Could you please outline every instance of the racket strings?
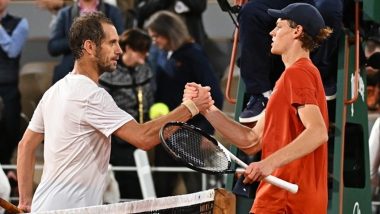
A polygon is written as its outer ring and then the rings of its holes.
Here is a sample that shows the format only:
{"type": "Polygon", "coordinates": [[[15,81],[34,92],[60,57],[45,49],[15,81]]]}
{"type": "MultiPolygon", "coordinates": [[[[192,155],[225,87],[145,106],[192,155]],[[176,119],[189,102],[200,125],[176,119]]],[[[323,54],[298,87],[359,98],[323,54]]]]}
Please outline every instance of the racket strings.
{"type": "Polygon", "coordinates": [[[191,129],[183,128],[170,129],[166,134],[167,144],[171,150],[179,156],[182,160],[195,167],[210,171],[219,172],[224,171],[230,167],[230,162],[226,155],[222,149],[207,138],[195,131],[191,129]]]}

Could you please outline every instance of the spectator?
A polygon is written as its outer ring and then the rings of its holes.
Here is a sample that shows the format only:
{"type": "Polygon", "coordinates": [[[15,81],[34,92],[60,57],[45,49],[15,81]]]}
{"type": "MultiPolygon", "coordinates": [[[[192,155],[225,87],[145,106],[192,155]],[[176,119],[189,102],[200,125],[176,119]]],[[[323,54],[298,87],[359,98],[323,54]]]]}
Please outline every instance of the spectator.
{"type": "MultiPolygon", "coordinates": [[[[109,73],[105,73],[100,77],[99,82],[110,94],[115,101],[118,107],[129,113],[133,118],[141,123],[148,121],[148,112],[150,107],[154,101],[154,81],[153,74],[150,68],[145,62],[151,42],[149,35],[138,29],[131,29],[126,31],[120,36],[119,44],[123,52],[120,59],[116,71],[109,73]]],[[[136,147],[113,135],[112,140],[110,163],[115,166],[136,166],[133,154],[136,147]]],[[[115,172],[115,176],[118,182],[121,196],[122,198],[137,199],[142,199],[142,194],[138,178],[136,172],[115,172]]]]}
{"type": "MultiPolygon", "coordinates": [[[[215,100],[216,105],[221,108],[223,102],[223,98],[218,81],[214,73],[206,55],[200,45],[194,43],[187,29],[185,24],[178,15],[168,11],[160,11],[156,13],[147,21],[146,26],[151,37],[155,45],[161,50],[158,60],[159,65],[156,73],[157,85],[157,89],[155,98],[156,102],[161,102],[166,104],[170,110],[182,102],[183,85],[189,82],[198,82],[203,85],[208,85],[212,88],[211,93],[215,100]]],[[[176,183],[172,173],[158,173],[155,177],[156,192],[159,197],[171,195],[176,183]]],[[[158,166],[178,166],[178,163],[171,158],[161,146],[155,148],[155,164],[158,166]]],[[[201,190],[201,178],[199,174],[187,173],[184,177],[188,192],[195,192],[201,190]]],[[[213,127],[201,116],[189,121],[189,123],[201,128],[208,133],[213,133],[213,127]]]]}
{"type": "Polygon", "coordinates": [[[380,80],[380,52],[376,52],[369,56],[366,63],[367,81],[367,102],[368,110],[376,112],[380,111],[380,80]]]}
{"type": "Polygon", "coordinates": [[[343,0],[314,0],[315,6],[321,14],[327,26],[328,26],[334,31],[327,40],[322,43],[320,47],[311,53],[311,58],[313,62],[317,67],[321,74],[323,84],[327,101],[336,99],[336,95],[337,87],[336,83],[337,79],[338,61],[338,48],[339,40],[341,36],[342,32],[343,8],[343,0]]]}
{"type": "Polygon", "coordinates": [[[207,0],[181,0],[177,1],[171,0],[139,0],[137,4],[137,24],[140,28],[144,27],[145,21],[152,15],[157,12],[161,10],[169,10],[181,16],[184,20],[190,34],[198,44],[203,45],[207,38],[203,23],[202,14],[206,9],[207,5],[207,0]]]}
{"type": "MultiPolygon", "coordinates": [[[[21,111],[20,94],[18,87],[20,64],[20,60],[22,49],[27,39],[29,30],[28,21],[24,18],[17,17],[7,12],[10,0],[0,0],[0,96],[3,101],[4,107],[1,114],[2,118],[0,132],[0,163],[5,164],[10,164],[13,152],[20,138],[20,115],[21,111]]],[[[7,176],[15,176],[9,174],[7,176]]],[[[9,173],[15,174],[11,171],[9,173]]]]}
{"type": "Polygon", "coordinates": [[[51,28],[55,25],[57,14],[59,10],[65,6],[65,0],[36,0],[36,3],[39,8],[49,11],[52,15],[52,18],[50,23],[49,26],[51,28]]]}
{"type": "Polygon", "coordinates": [[[119,7],[122,12],[124,17],[125,23],[125,29],[130,29],[136,27],[137,27],[137,23],[136,4],[137,0],[117,0],[117,3],[118,9],[119,7]]]}
{"type": "MultiPolygon", "coordinates": [[[[168,10],[180,16],[184,21],[192,38],[199,44],[200,44],[205,51],[214,70],[215,74],[219,81],[222,79],[228,62],[223,62],[225,57],[224,51],[220,48],[216,42],[209,38],[203,24],[203,14],[207,8],[207,0],[138,0],[136,6],[137,26],[141,28],[144,27],[144,24],[147,19],[156,12],[163,10],[168,10]]],[[[153,70],[156,71],[156,65],[158,50],[153,44],[149,56],[149,62],[153,70]]]]}
{"type": "MultiPolygon", "coordinates": [[[[376,52],[380,52],[380,23],[370,20],[366,20],[361,23],[361,27],[363,28],[363,35],[365,43],[363,46],[364,48],[364,54],[367,59],[374,53],[376,52]]],[[[354,6],[350,6],[353,7],[354,9],[354,6]]]]}
{"type": "Polygon", "coordinates": [[[89,12],[99,11],[103,12],[106,16],[110,18],[115,25],[118,33],[123,32],[124,25],[121,12],[119,9],[114,6],[107,3],[103,2],[103,0],[79,0],[71,5],[63,8],[58,12],[55,23],[52,29],[51,35],[48,44],[48,49],[49,53],[53,56],[58,56],[62,55],[62,59],[60,63],[55,67],[53,77],[53,83],[57,82],[72,70],[74,63],[74,59],[69,47],[68,42],[68,34],[71,24],[76,17],[80,16],[89,12]]]}
{"type": "Polygon", "coordinates": [[[36,0],[36,3],[39,8],[47,10],[53,14],[57,14],[59,10],[65,6],[65,1],[63,0],[36,0]]]}

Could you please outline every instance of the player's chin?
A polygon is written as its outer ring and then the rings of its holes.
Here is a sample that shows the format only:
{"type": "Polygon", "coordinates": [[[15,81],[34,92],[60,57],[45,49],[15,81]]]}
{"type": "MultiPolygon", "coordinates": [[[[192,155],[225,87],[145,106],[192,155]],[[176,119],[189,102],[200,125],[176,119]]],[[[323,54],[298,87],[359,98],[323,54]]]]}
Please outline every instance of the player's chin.
{"type": "Polygon", "coordinates": [[[106,67],[102,70],[105,71],[103,72],[110,73],[116,70],[117,66],[115,65],[111,65],[106,67]]]}
{"type": "Polygon", "coordinates": [[[277,55],[281,55],[281,53],[272,46],[271,51],[272,54],[277,55]]]}
{"type": "Polygon", "coordinates": [[[117,66],[117,61],[114,62],[109,65],[109,69],[113,71],[116,70],[117,66]]]}

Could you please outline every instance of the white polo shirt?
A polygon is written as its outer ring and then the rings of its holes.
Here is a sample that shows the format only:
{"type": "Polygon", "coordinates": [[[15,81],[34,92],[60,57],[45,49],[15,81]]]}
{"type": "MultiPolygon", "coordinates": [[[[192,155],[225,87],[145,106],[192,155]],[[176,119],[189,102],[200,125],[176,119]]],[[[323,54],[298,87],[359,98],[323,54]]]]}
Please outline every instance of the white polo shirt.
{"type": "Polygon", "coordinates": [[[105,179],[110,156],[111,139],[110,135],[124,124],[133,119],[133,117],[119,108],[107,92],[86,76],[70,73],[50,88],[44,95],[37,107],[28,128],[35,132],[44,133],[44,166],[41,181],[34,195],[32,205],[32,212],[82,207],[102,204],[102,196],[105,186],[105,179]]]}

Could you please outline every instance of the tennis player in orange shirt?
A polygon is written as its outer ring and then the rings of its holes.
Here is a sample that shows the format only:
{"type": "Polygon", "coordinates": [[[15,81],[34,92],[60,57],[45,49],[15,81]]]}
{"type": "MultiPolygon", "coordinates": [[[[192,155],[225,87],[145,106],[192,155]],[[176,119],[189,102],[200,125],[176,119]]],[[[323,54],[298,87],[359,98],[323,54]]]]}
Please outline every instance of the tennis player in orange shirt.
{"type": "MultiPolygon", "coordinates": [[[[262,151],[262,161],[251,163],[245,171],[244,183],[250,183],[261,180],[270,174],[299,185],[299,193],[293,194],[262,181],[259,185],[251,212],[257,214],[287,213],[320,214],[327,213],[328,196],[327,191],[327,152],[328,130],[328,111],[323,86],[319,72],[310,59],[310,52],[321,44],[332,32],[331,28],[326,27],[322,16],[314,6],[304,3],[294,3],[280,10],[269,9],[268,14],[277,19],[276,27],[270,32],[272,39],[271,52],[282,56],[282,60],[285,65],[285,70],[277,82],[270,98],[264,115],[260,118],[255,127],[251,129],[232,120],[214,106],[202,113],[220,133],[223,137],[249,155],[262,151]]],[[[185,88],[184,99],[191,99],[197,96],[199,85],[195,83],[188,83],[185,88]]]]}

